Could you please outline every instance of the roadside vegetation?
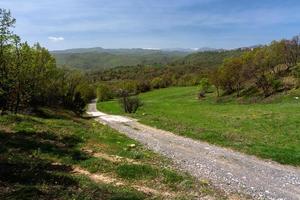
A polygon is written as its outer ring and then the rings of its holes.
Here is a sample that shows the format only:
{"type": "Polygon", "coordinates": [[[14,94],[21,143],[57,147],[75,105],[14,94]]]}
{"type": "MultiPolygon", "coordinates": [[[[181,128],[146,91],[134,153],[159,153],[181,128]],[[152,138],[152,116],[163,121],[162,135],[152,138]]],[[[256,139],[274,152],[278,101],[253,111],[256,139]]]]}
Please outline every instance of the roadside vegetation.
{"type": "Polygon", "coordinates": [[[37,44],[31,46],[26,42],[22,42],[19,36],[13,33],[13,29],[16,21],[8,10],[0,9],[0,96],[0,114],[27,112],[31,112],[40,106],[63,107],[71,110],[80,116],[83,112],[86,105],[91,99],[95,97],[93,86],[84,74],[78,71],[60,68],[56,67],[56,61],[46,49],[37,44]]]}
{"type": "Polygon", "coordinates": [[[43,108],[36,115],[6,115],[0,117],[0,199],[7,199],[131,199],[191,199],[202,196],[208,196],[218,199],[223,198],[220,193],[211,188],[205,180],[197,181],[184,173],[176,172],[169,161],[152,152],[145,149],[138,143],[91,119],[78,118],[67,110],[56,110],[43,108]]]}
{"type": "MultiPolygon", "coordinates": [[[[271,159],[283,164],[300,165],[300,101],[300,89],[292,90],[286,93],[282,93],[265,98],[263,97],[256,97],[238,98],[234,95],[216,98],[216,92],[212,93],[207,93],[205,98],[198,100],[198,94],[201,88],[199,87],[174,87],[170,88],[157,90],[139,95],[144,105],[137,112],[137,113],[130,116],[137,118],[143,123],[173,132],[177,134],[230,148],[267,159],[271,159]]],[[[98,109],[104,112],[116,114],[125,114],[116,100],[98,103],[98,109]]]]}

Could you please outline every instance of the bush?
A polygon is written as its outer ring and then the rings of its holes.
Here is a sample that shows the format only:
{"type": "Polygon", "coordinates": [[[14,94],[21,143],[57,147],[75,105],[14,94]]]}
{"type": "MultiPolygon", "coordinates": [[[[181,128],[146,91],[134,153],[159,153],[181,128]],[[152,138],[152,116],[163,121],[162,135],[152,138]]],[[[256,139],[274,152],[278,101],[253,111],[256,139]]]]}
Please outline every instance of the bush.
{"type": "Polygon", "coordinates": [[[203,80],[202,78],[199,84],[200,87],[200,91],[204,91],[202,92],[206,93],[210,90],[209,89],[211,86],[207,78],[203,78],[203,80]]]}
{"type": "Polygon", "coordinates": [[[300,87],[300,63],[298,63],[295,68],[294,68],[292,73],[293,75],[297,80],[296,87],[300,87]]]}
{"type": "Polygon", "coordinates": [[[88,103],[92,100],[96,98],[95,89],[92,85],[86,82],[84,82],[80,84],[76,87],[76,91],[79,91],[82,97],[86,103],[88,103]]]}
{"type": "Polygon", "coordinates": [[[151,86],[149,81],[141,81],[140,83],[139,81],[138,87],[138,91],[141,92],[147,92],[151,90],[151,86]]]}
{"type": "Polygon", "coordinates": [[[113,92],[112,92],[110,87],[109,89],[109,86],[102,84],[104,85],[99,85],[97,89],[97,95],[98,101],[103,102],[101,101],[106,101],[110,100],[113,96],[113,92]]]}
{"type": "Polygon", "coordinates": [[[130,97],[127,95],[122,95],[124,96],[120,99],[120,103],[123,108],[125,113],[135,113],[140,106],[142,106],[142,104],[139,98],[137,97],[130,97]]]}
{"type": "Polygon", "coordinates": [[[198,99],[204,98],[206,93],[210,90],[209,89],[211,86],[207,78],[203,78],[203,80],[202,78],[199,84],[200,88],[200,91],[198,95],[198,99]]]}
{"type": "Polygon", "coordinates": [[[84,113],[86,104],[80,93],[81,92],[76,92],[72,103],[72,108],[71,108],[74,112],[75,114],[79,116],[83,114],[84,113]]]}

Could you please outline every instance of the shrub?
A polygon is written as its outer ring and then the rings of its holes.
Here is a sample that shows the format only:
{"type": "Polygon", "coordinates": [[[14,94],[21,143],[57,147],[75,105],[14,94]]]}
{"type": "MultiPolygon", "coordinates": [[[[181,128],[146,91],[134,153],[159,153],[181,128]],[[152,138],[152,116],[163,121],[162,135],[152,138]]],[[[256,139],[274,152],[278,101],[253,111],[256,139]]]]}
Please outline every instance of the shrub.
{"type": "Polygon", "coordinates": [[[203,78],[203,80],[202,78],[199,85],[200,87],[200,91],[198,95],[198,99],[204,98],[206,93],[210,90],[209,89],[211,86],[207,78],[203,78]]]}
{"type": "Polygon", "coordinates": [[[279,91],[283,84],[282,83],[279,79],[277,79],[273,78],[272,80],[271,78],[271,82],[270,80],[273,92],[274,93],[278,91],[279,91]]]}
{"type": "Polygon", "coordinates": [[[151,86],[149,81],[141,81],[140,83],[139,81],[138,87],[138,91],[141,92],[147,92],[151,90],[151,86]]]}
{"type": "Polygon", "coordinates": [[[295,68],[294,68],[292,73],[293,75],[297,80],[296,87],[300,87],[300,63],[298,63],[295,68]]]}
{"type": "Polygon", "coordinates": [[[211,86],[208,79],[207,78],[203,78],[203,80],[202,78],[199,84],[200,87],[200,91],[204,91],[202,92],[207,93],[209,89],[211,86]]]}
{"type": "Polygon", "coordinates": [[[84,113],[86,104],[80,93],[81,92],[76,92],[72,103],[72,109],[76,115],[82,115],[84,113]]]}
{"type": "Polygon", "coordinates": [[[160,77],[155,77],[157,78],[152,79],[151,84],[150,82],[151,88],[155,89],[164,88],[168,86],[168,80],[165,79],[160,77]]]}
{"type": "Polygon", "coordinates": [[[113,92],[112,92],[110,87],[109,89],[109,86],[102,84],[104,85],[99,85],[97,89],[97,95],[98,101],[101,101],[99,102],[110,100],[113,96],[113,92]]]}
{"type": "Polygon", "coordinates": [[[119,102],[120,102],[120,103],[123,108],[125,113],[135,113],[140,106],[142,106],[142,104],[139,98],[137,97],[132,97],[128,96],[128,93],[124,92],[122,95],[122,96],[119,102]]]}

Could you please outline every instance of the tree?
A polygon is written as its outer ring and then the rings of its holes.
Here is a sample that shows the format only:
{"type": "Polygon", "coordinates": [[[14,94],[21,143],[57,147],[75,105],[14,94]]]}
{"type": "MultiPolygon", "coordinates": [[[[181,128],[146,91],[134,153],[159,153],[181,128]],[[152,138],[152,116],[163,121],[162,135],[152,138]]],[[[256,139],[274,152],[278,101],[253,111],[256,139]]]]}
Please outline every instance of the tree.
{"type": "Polygon", "coordinates": [[[202,78],[199,84],[200,88],[200,93],[199,91],[198,98],[201,99],[199,98],[204,98],[206,93],[207,93],[211,85],[210,84],[208,79],[207,78],[203,78],[203,80],[202,78]]]}
{"type": "Polygon", "coordinates": [[[212,85],[214,85],[217,91],[217,97],[221,96],[220,95],[221,81],[221,75],[219,71],[219,70],[216,69],[212,71],[209,75],[209,80],[212,85]]]}
{"type": "Polygon", "coordinates": [[[11,67],[11,60],[12,53],[10,50],[12,47],[15,36],[11,29],[12,28],[13,28],[16,21],[11,15],[10,11],[3,9],[0,8],[0,107],[1,113],[4,113],[8,108],[9,95],[11,88],[11,87],[14,83],[14,78],[12,75],[10,65],[11,67]]]}
{"type": "Polygon", "coordinates": [[[25,43],[21,43],[21,38],[14,34],[11,29],[14,27],[15,21],[10,12],[0,8],[0,108],[1,114],[9,112],[17,113],[21,110],[31,109],[35,109],[40,106],[63,106],[71,109],[78,114],[82,113],[84,107],[89,100],[95,96],[93,88],[82,73],[71,70],[57,68],[55,59],[51,55],[48,50],[42,47],[37,43],[32,47],[25,43]]]}
{"type": "Polygon", "coordinates": [[[97,98],[99,102],[110,100],[113,96],[113,93],[110,87],[105,84],[100,84],[97,88],[97,98]]]}

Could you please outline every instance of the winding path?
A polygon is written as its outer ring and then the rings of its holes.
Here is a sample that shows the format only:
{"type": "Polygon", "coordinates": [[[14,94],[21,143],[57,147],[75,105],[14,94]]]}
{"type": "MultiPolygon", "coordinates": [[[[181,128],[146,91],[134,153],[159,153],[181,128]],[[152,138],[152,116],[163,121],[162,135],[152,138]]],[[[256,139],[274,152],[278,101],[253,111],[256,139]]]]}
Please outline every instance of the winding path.
{"type": "Polygon", "coordinates": [[[96,103],[94,102],[89,105],[87,113],[95,117],[97,121],[101,122],[134,139],[145,145],[150,149],[172,159],[179,167],[197,178],[209,180],[214,186],[228,193],[240,193],[249,195],[255,199],[273,199],[300,200],[300,168],[281,165],[277,163],[263,160],[228,149],[219,147],[203,142],[194,140],[173,134],[173,133],[150,127],[139,123],[137,120],[121,116],[110,115],[97,111],[96,103]]]}

